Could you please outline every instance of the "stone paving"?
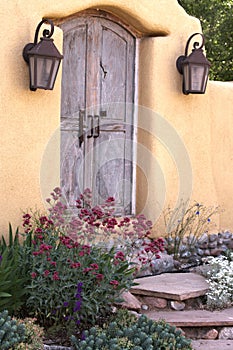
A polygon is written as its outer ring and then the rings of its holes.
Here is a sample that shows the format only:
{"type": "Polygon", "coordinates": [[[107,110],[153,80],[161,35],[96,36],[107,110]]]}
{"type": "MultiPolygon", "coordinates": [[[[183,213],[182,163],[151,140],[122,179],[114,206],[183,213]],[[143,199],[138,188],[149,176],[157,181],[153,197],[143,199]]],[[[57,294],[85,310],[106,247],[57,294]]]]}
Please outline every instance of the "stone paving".
{"type": "Polygon", "coordinates": [[[206,326],[204,327],[217,326],[229,326],[233,327],[233,307],[226,309],[217,311],[199,310],[195,310],[173,311],[174,310],[166,311],[147,311],[146,314],[148,317],[154,320],[164,319],[171,324],[173,324],[179,327],[201,327],[206,326]]]}
{"type": "Polygon", "coordinates": [[[196,341],[192,341],[192,344],[193,350],[233,350],[233,340],[194,340],[196,341]]]}
{"type": "Polygon", "coordinates": [[[131,287],[131,294],[152,296],[180,301],[201,296],[205,294],[208,290],[208,285],[204,277],[198,274],[194,273],[164,273],[164,274],[153,276],[134,279],[139,285],[131,287]]]}
{"type": "MultiPolygon", "coordinates": [[[[203,333],[203,339],[192,340],[192,346],[194,350],[233,350],[233,307],[222,310],[211,311],[199,309],[189,309],[181,311],[162,309],[160,304],[160,310],[149,307],[143,311],[148,317],[154,320],[163,319],[169,323],[177,326],[188,332],[192,331],[193,335],[203,333]],[[230,337],[221,337],[221,333],[225,329],[231,333],[230,337]]],[[[199,297],[205,295],[208,290],[208,285],[204,277],[195,273],[164,273],[164,274],[136,279],[135,281],[138,285],[131,288],[131,293],[139,299],[147,297],[147,300],[164,298],[160,300],[167,300],[168,304],[172,300],[179,303],[186,302],[190,299],[199,297]]],[[[201,338],[200,336],[196,337],[188,336],[194,339],[201,338]]]]}

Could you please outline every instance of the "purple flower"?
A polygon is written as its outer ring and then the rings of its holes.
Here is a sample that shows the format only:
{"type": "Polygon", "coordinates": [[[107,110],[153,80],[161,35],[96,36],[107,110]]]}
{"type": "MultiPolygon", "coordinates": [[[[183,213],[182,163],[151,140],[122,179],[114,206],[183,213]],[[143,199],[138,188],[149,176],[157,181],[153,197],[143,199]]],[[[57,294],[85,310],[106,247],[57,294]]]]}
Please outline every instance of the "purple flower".
{"type": "Polygon", "coordinates": [[[65,301],[63,304],[64,307],[68,307],[69,303],[68,301],[65,301]]]}
{"type": "Polygon", "coordinates": [[[81,307],[81,300],[77,300],[79,301],[76,301],[73,311],[76,312],[80,311],[81,307]]]}
{"type": "Polygon", "coordinates": [[[77,284],[77,293],[81,293],[82,292],[82,288],[83,284],[84,283],[80,282],[77,284]]]}
{"type": "Polygon", "coordinates": [[[0,264],[2,260],[2,256],[0,254],[0,264]]]}

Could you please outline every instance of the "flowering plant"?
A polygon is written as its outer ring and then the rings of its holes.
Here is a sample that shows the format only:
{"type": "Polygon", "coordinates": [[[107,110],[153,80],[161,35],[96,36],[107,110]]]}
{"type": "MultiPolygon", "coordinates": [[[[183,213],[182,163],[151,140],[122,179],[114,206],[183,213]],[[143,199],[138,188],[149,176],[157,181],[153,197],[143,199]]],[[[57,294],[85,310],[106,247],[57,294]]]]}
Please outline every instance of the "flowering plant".
{"type": "Polygon", "coordinates": [[[181,251],[182,245],[185,244],[190,251],[194,250],[197,242],[200,237],[203,233],[208,232],[211,221],[211,217],[218,212],[218,207],[207,207],[202,204],[195,202],[189,207],[187,202],[181,201],[180,205],[174,209],[168,208],[164,213],[164,218],[166,233],[167,250],[169,254],[173,254],[175,259],[179,259],[181,251]]]}
{"type": "Polygon", "coordinates": [[[209,257],[204,260],[208,265],[209,269],[207,271],[206,275],[207,281],[209,285],[209,290],[207,293],[207,307],[211,309],[219,309],[231,306],[233,303],[233,252],[230,252],[228,257],[224,256],[214,257],[209,257]]]}
{"type": "Polygon", "coordinates": [[[81,244],[64,235],[53,230],[53,227],[47,226],[49,220],[43,216],[44,223],[39,235],[35,234],[34,241],[35,250],[33,252],[33,261],[31,275],[32,280],[29,288],[30,296],[27,302],[27,305],[39,319],[43,318],[43,324],[48,319],[61,323],[65,321],[73,321],[78,324],[96,320],[96,317],[108,311],[111,304],[119,294],[119,291],[125,288],[131,288],[134,269],[130,267],[124,256],[117,253],[113,249],[106,251],[97,246],[91,246],[87,244],[81,244]]]}
{"type": "Polygon", "coordinates": [[[139,257],[145,263],[143,253],[148,256],[149,262],[153,256],[158,257],[158,253],[163,247],[163,240],[150,240],[148,228],[151,224],[141,216],[132,220],[128,218],[116,219],[113,215],[114,210],[113,206],[114,202],[113,198],[107,199],[103,206],[91,207],[91,194],[88,189],[77,201],[77,211],[75,216],[67,215],[67,206],[63,203],[60,189],[56,188],[51,194],[52,198],[47,200],[51,205],[48,216],[37,213],[25,213],[23,225],[26,233],[31,235],[34,248],[32,252],[31,281],[27,305],[31,312],[44,324],[53,323],[66,324],[71,323],[83,327],[90,323],[98,323],[101,318],[109,312],[112,304],[117,301],[122,290],[130,288],[133,284],[135,269],[132,260],[132,251],[140,241],[142,256],[138,251],[139,257]],[[115,237],[113,242],[109,243],[109,238],[115,237]]]}
{"type": "Polygon", "coordinates": [[[137,268],[141,268],[145,265],[150,264],[152,260],[160,257],[159,252],[164,251],[164,240],[161,238],[151,240],[150,235],[152,227],[152,222],[146,219],[144,215],[138,215],[134,217],[122,217],[118,218],[114,216],[115,206],[115,201],[113,197],[109,197],[102,205],[96,206],[92,206],[92,194],[90,189],[86,189],[77,200],[77,209],[74,215],[67,215],[68,208],[63,201],[60,188],[55,188],[51,195],[47,200],[51,207],[49,208],[50,218],[57,229],[61,231],[74,240],[82,241],[84,244],[89,243],[110,247],[114,246],[117,249],[123,251],[128,261],[135,262],[139,265],[137,268]]]}

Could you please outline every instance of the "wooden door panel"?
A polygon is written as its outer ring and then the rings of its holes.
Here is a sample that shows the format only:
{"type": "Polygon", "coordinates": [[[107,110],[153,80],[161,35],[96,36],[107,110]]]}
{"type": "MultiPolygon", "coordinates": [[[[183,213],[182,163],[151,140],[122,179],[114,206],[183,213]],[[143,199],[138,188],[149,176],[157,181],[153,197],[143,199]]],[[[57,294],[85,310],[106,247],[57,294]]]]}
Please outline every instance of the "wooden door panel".
{"type": "MultiPolygon", "coordinates": [[[[105,104],[110,102],[125,102],[126,81],[127,77],[126,73],[127,51],[127,44],[124,39],[111,30],[104,27],[102,33],[102,56],[100,64],[101,68],[101,104],[105,104]]],[[[118,114],[113,116],[115,119],[119,119],[124,120],[124,115],[118,114]]]]}
{"type": "Polygon", "coordinates": [[[65,24],[62,30],[66,30],[64,36],[64,46],[63,50],[64,56],[62,79],[62,92],[61,115],[62,118],[66,117],[71,118],[78,115],[80,109],[84,109],[86,105],[85,101],[86,99],[86,76],[85,72],[86,66],[86,46],[87,26],[84,24],[79,25],[72,29],[66,28],[65,24]]]}
{"type": "Polygon", "coordinates": [[[94,199],[96,203],[101,203],[109,197],[114,197],[116,201],[116,214],[129,214],[131,206],[130,205],[131,200],[127,193],[126,185],[131,181],[131,167],[132,169],[131,158],[126,160],[126,154],[125,150],[126,146],[126,133],[122,131],[111,132],[106,129],[100,133],[99,139],[94,146],[93,151],[94,155],[93,170],[95,181],[94,185],[95,187],[94,193],[95,193],[94,199]]]}
{"type": "Polygon", "coordinates": [[[63,28],[64,32],[64,45],[63,50],[64,54],[64,58],[62,78],[62,92],[61,115],[61,185],[60,183],[64,196],[71,207],[75,207],[75,201],[83,189],[80,179],[82,179],[83,147],[80,147],[78,136],[79,130],[79,110],[85,108],[86,90],[85,68],[86,64],[86,38],[87,28],[85,24],[73,25],[71,27],[70,23],[66,23],[63,28]]]}
{"type": "Polygon", "coordinates": [[[119,24],[105,18],[94,16],[88,16],[70,20],[61,25],[64,32],[64,53],[62,87],[61,127],[61,186],[67,198],[69,206],[73,207],[77,196],[87,187],[92,188],[94,204],[100,204],[109,196],[116,197],[117,213],[122,214],[131,214],[132,180],[132,163],[133,151],[132,147],[133,123],[135,38],[119,24]],[[84,125],[87,129],[88,124],[92,119],[99,120],[99,126],[98,133],[91,135],[90,130],[85,130],[81,143],[79,138],[80,132],[79,110],[85,110],[84,125]]]}
{"type": "Polygon", "coordinates": [[[61,124],[61,175],[61,187],[64,195],[67,201],[71,207],[75,207],[75,202],[83,189],[83,146],[80,147],[79,140],[77,137],[77,125],[78,121],[76,119],[71,122],[66,121],[61,124]]]}

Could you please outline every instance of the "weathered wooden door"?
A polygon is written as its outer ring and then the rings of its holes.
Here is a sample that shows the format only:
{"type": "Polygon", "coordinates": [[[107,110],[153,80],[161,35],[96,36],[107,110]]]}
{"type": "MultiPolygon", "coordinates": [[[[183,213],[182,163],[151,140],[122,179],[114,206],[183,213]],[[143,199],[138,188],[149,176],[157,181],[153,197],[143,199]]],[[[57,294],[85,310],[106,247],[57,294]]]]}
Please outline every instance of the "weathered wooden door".
{"type": "Polygon", "coordinates": [[[61,186],[70,207],[73,207],[78,196],[86,187],[92,190],[94,204],[100,204],[110,196],[116,199],[117,210],[118,214],[130,214],[132,210],[133,141],[132,140],[134,123],[133,119],[134,115],[134,95],[135,37],[119,24],[106,17],[94,15],[86,15],[67,21],[61,25],[64,35],[62,90],[61,117],[61,186]]]}

